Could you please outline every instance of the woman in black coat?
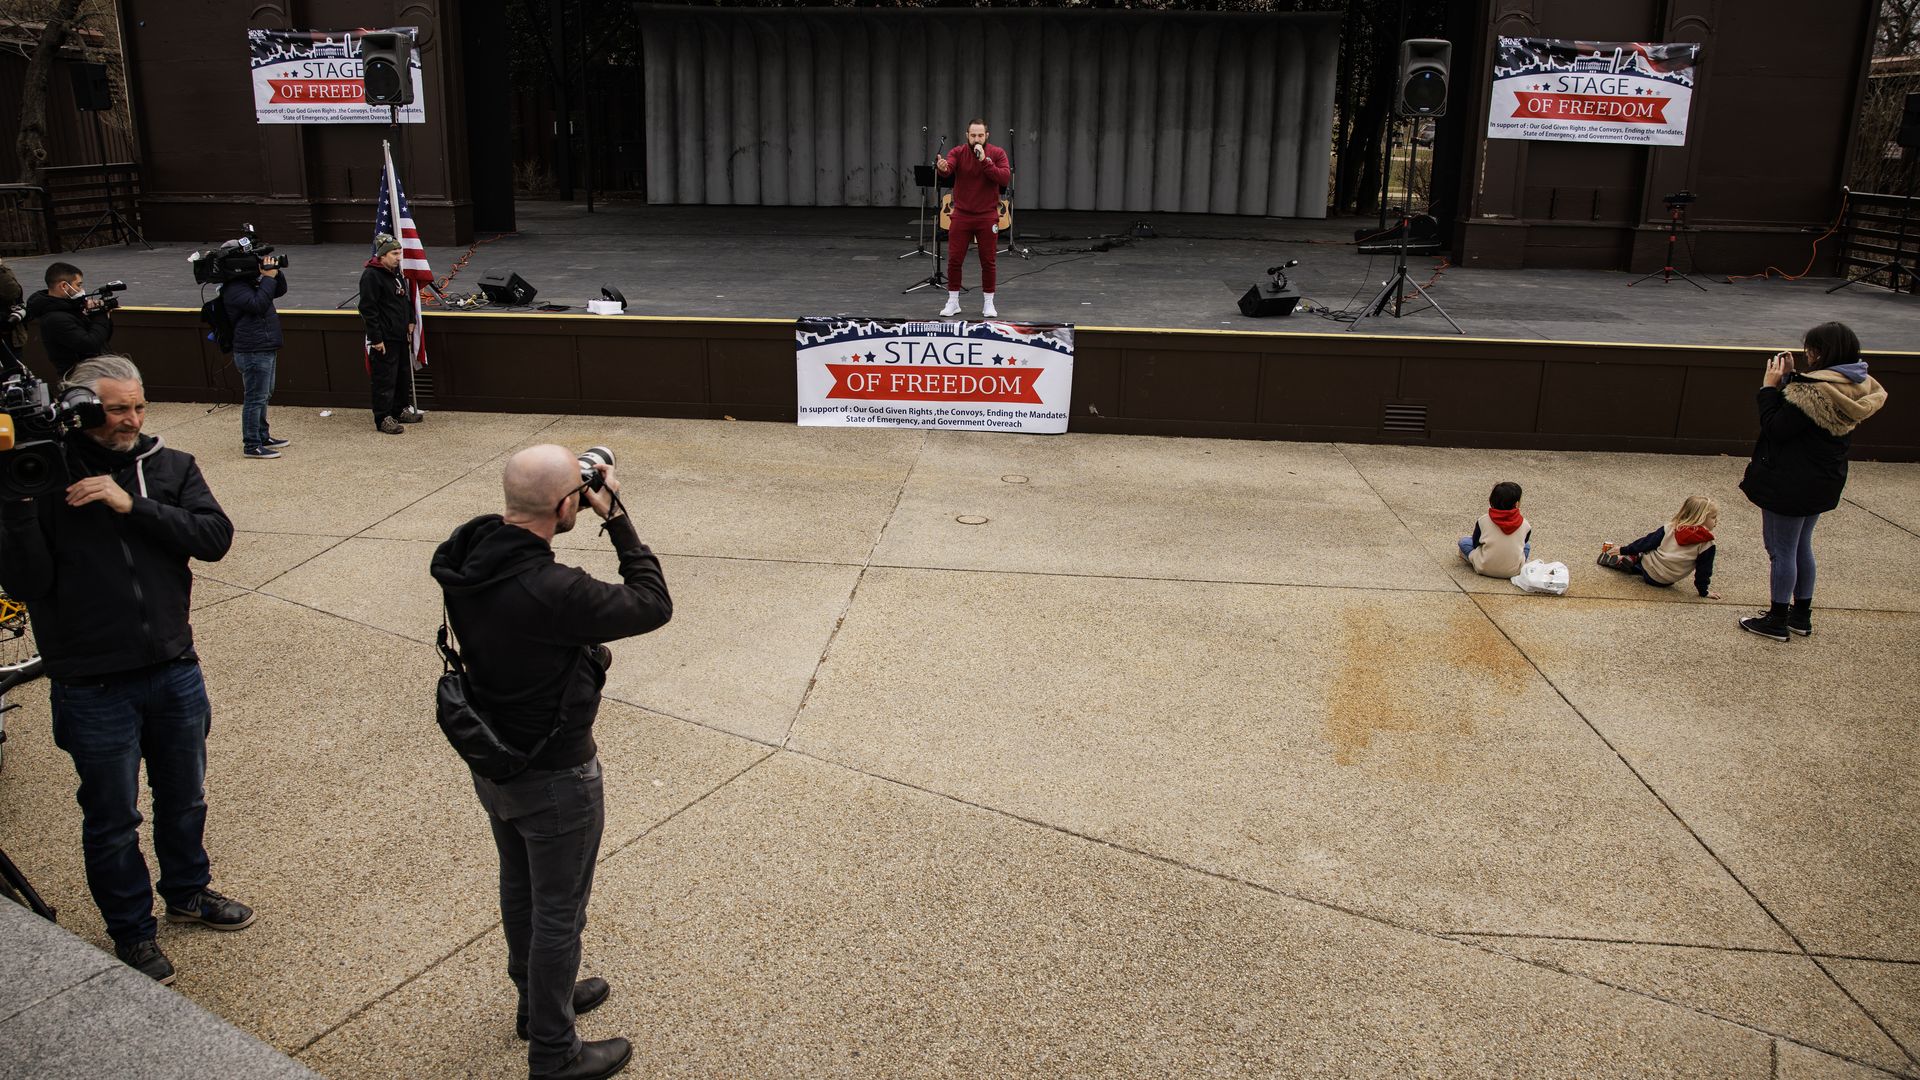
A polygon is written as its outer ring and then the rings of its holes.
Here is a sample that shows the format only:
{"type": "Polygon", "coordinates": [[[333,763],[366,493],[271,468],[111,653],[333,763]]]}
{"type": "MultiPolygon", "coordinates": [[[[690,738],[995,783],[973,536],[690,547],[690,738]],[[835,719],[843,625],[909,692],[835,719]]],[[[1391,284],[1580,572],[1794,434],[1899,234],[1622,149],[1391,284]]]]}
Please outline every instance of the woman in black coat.
{"type": "Polygon", "coordinates": [[[1793,634],[1810,635],[1815,568],[1810,538],[1819,515],[1838,506],[1847,478],[1852,431],[1886,402],[1886,392],[1868,373],[1856,335],[1843,324],[1829,321],[1808,331],[1804,340],[1804,363],[1798,372],[1791,352],[1777,353],[1769,362],[1757,400],[1761,431],[1740,487],[1761,511],[1764,543],[1771,562],[1769,611],[1738,622],[1744,630],[1785,643],[1793,634]]]}

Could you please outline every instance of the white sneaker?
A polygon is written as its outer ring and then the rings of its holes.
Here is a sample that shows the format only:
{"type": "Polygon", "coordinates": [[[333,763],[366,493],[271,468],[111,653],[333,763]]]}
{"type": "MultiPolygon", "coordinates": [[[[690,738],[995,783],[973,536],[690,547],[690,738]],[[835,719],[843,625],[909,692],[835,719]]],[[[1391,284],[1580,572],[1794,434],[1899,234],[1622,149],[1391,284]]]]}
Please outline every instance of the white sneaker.
{"type": "Polygon", "coordinates": [[[994,294],[989,293],[983,295],[984,304],[982,313],[984,318],[993,318],[997,317],[997,312],[994,301],[994,294]]]}
{"type": "Polygon", "coordinates": [[[955,316],[960,314],[960,302],[958,293],[950,292],[947,303],[941,310],[939,314],[943,317],[955,316]]]}

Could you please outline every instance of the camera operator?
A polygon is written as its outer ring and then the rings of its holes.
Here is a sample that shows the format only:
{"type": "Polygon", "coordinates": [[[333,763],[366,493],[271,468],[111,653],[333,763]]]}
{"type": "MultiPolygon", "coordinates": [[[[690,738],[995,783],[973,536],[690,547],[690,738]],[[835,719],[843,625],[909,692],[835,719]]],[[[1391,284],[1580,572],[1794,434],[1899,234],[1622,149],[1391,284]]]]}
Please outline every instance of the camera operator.
{"type": "Polygon", "coordinates": [[[411,362],[410,346],[414,315],[405,281],[399,271],[403,250],[397,238],[383,233],[376,237],[375,256],[366,261],[360,281],[358,310],[363,320],[375,427],[385,434],[404,434],[402,424],[418,422],[423,416],[413,407],[410,391],[411,362]]]}
{"type": "Polygon", "coordinates": [[[111,309],[97,297],[86,295],[82,270],[69,263],[54,262],[45,271],[46,289],[34,293],[26,302],[27,319],[39,322],[41,338],[49,360],[63,381],[76,363],[104,354],[113,332],[111,309]]]}
{"type": "Polygon", "coordinates": [[[502,781],[472,778],[480,801],[486,809],[500,859],[500,895],[510,978],[520,992],[521,1035],[530,1036],[529,1065],[533,1077],[609,1077],[627,1065],[632,1047],[624,1037],[583,1044],[575,1029],[575,1016],[604,1001],[609,986],[600,978],[576,982],[587,903],[604,822],[602,775],[592,731],[610,654],[602,643],[648,632],[668,623],[673,607],[657,559],[639,539],[616,495],[620,487],[610,464],[597,464],[602,487],[581,482],[581,461],[559,445],[541,445],[518,452],[503,470],[504,514],[480,516],[461,526],[436,550],[431,567],[465,658],[470,702],[500,738],[527,752],[545,740],[526,771],[502,781]],[[606,521],[624,584],[605,583],[553,559],[552,537],[573,528],[583,501],[606,521]]]}
{"type": "Polygon", "coordinates": [[[274,300],[286,294],[288,283],[276,260],[270,257],[258,261],[256,271],[225,281],[218,297],[233,327],[232,356],[243,383],[242,432],[243,456],[256,459],[278,458],[289,441],[270,435],[267,407],[274,386],[277,352],[284,340],[274,300]]]}
{"type": "Polygon", "coordinates": [[[146,406],[140,372],[123,356],[101,356],[75,366],[68,385],[90,388],[104,408],[104,422],[67,439],[68,461],[78,480],[37,499],[0,501],[0,588],[26,604],[49,679],[54,741],[74,759],[87,881],[120,960],[164,984],[173,981],[175,969],[157,945],[152,886],[139,843],[138,781],[143,758],[151,791],[154,844],[167,920],[238,931],[253,922],[252,909],[211,890],[209,858],[204,847],[206,742],[211,715],[189,623],[190,558],[216,562],[229,551],[234,530],[191,457],[141,433],[146,406]]]}

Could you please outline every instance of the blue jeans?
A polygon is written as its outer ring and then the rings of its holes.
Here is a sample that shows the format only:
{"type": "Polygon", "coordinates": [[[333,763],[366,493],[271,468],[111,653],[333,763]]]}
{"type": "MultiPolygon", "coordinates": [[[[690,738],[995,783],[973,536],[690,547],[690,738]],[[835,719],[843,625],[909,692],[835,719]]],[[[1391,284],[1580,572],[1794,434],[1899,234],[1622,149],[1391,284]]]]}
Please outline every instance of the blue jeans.
{"type": "Polygon", "coordinates": [[[72,757],[80,782],[76,796],[83,813],[82,842],[88,886],[117,945],[154,938],[153,889],[138,839],[137,787],[143,758],[152,795],[154,848],[160,870],[159,893],[169,902],[182,906],[210,882],[209,860],[203,844],[206,810],[204,781],[210,709],[198,661],[180,660],[95,679],[54,682],[50,688],[54,742],[72,757]]]}
{"type": "Polygon", "coordinates": [[[572,769],[531,771],[498,783],[474,776],[474,787],[488,815],[500,860],[500,904],[508,954],[508,976],[518,989],[529,1036],[529,1067],[535,1073],[558,1070],[581,1051],[571,999],[581,957],[581,939],[604,823],[604,796],[601,766],[596,758],[572,769]]]}
{"type": "Polygon", "coordinates": [[[244,449],[254,449],[263,445],[270,437],[267,416],[267,405],[274,387],[277,352],[249,352],[235,351],[233,355],[235,366],[243,380],[242,435],[244,449]]]}
{"type": "Polygon", "coordinates": [[[1819,515],[1799,517],[1775,514],[1762,509],[1763,542],[1770,559],[1770,598],[1773,603],[1786,604],[1796,599],[1809,600],[1813,595],[1816,573],[1815,562],[1811,547],[1811,536],[1819,515]]]}

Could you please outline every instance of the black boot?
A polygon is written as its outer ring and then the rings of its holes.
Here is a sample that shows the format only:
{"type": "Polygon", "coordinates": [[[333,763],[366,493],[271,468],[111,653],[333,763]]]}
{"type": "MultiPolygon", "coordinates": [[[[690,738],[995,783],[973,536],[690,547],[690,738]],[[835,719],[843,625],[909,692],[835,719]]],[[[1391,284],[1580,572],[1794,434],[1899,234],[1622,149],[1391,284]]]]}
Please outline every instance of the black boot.
{"type": "MultiPolygon", "coordinates": [[[[575,982],[572,993],[572,1003],[576,1017],[589,1012],[601,1005],[608,997],[610,986],[606,980],[598,977],[592,977],[575,982]]],[[[522,1040],[528,1040],[527,1019],[523,1012],[516,1020],[516,1035],[522,1040]]]]}
{"type": "Polygon", "coordinates": [[[583,1043],[581,1053],[560,1069],[550,1073],[530,1074],[531,1080],[603,1080],[623,1070],[631,1059],[632,1047],[627,1038],[617,1038],[583,1043]]]}
{"type": "Polygon", "coordinates": [[[1804,637],[1812,634],[1811,615],[1812,597],[1803,599],[1795,598],[1787,614],[1787,627],[1790,632],[1804,637]]]}
{"type": "Polygon", "coordinates": [[[1739,626],[1744,630],[1780,642],[1787,642],[1791,635],[1788,628],[1788,605],[1784,603],[1771,603],[1768,611],[1749,618],[1739,619],[1739,626]]]}

